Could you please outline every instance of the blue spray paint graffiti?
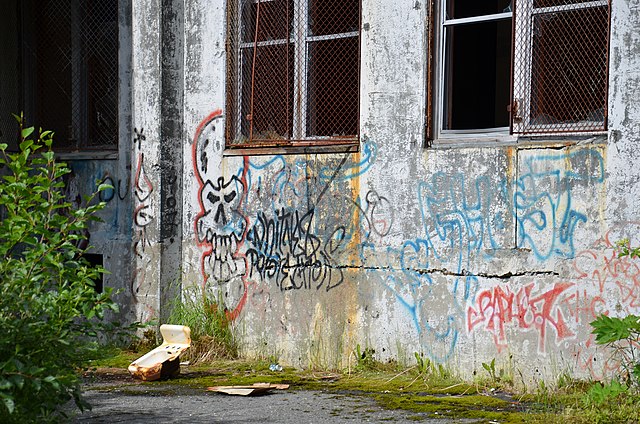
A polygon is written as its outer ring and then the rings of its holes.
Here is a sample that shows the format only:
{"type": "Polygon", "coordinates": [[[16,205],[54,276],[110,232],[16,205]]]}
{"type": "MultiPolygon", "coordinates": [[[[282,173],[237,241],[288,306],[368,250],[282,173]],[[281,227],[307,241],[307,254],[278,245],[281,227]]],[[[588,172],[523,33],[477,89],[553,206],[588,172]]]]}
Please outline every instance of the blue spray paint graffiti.
{"type": "Polygon", "coordinates": [[[604,159],[596,149],[585,149],[565,154],[529,156],[524,162],[525,171],[516,182],[516,191],[513,203],[513,214],[517,221],[518,237],[518,247],[529,247],[540,261],[546,260],[555,255],[572,259],[575,255],[574,235],[578,224],[587,222],[586,214],[574,208],[573,192],[577,186],[599,184],[604,183],[604,159]]]}
{"type": "MultiPolygon", "coordinates": [[[[374,141],[364,139],[360,155],[338,155],[337,159],[312,161],[307,158],[278,156],[245,158],[234,177],[218,181],[218,170],[203,172],[202,185],[212,184],[215,192],[230,194],[235,179],[235,191],[243,196],[243,201],[234,206],[244,219],[227,219],[224,225],[212,218],[223,216],[216,212],[197,229],[200,237],[208,232],[246,234],[246,240],[238,240],[246,258],[246,268],[236,267],[247,278],[263,280],[279,290],[320,289],[329,290],[343,284],[342,267],[351,265],[355,255],[347,247],[360,249],[359,260],[370,276],[392,295],[407,314],[426,354],[433,360],[441,362],[451,357],[465,328],[466,310],[475,300],[479,287],[477,261],[491,261],[499,249],[527,248],[537,260],[544,261],[554,257],[570,258],[575,255],[575,233],[589,219],[584,207],[573,194],[581,187],[599,187],[604,181],[604,161],[599,149],[583,148],[551,154],[540,154],[540,150],[518,151],[515,158],[521,161],[516,177],[462,173],[435,173],[415,185],[415,208],[422,222],[416,233],[398,244],[383,243],[395,225],[393,205],[388,196],[375,190],[370,184],[366,196],[350,192],[349,182],[369,172],[376,161],[378,150],[374,141]]],[[[203,143],[196,153],[209,147],[203,143]]]]}
{"type": "Polygon", "coordinates": [[[426,354],[435,361],[445,361],[454,351],[460,333],[463,329],[467,303],[474,301],[478,290],[478,279],[473,274],[473,259],[492,260],[495,249],[508,248],[504,243],[515,238],[511,234],[517,234],[517,247],[529,248],[538,261],[544,261],[554,256],[572,258],[576,253],[574,237],[579,224],[588,222],[586,213],[576,208],[573,193],[579,185],[598,186],[604,182],[604,160],[598,149],[582,149],[566,154],[524,154],[523,171],[513,183],[506,179],[500,179],[497,183],[488,176],[480,175],[468,181],[464,174],[435,173],[428,182],[418,182],[417,195],[425,238],[405,241],[400,249],[388,248],[380,252],[372,242],[363,243],[363,258],[377,263],[368,271],[378,274],[378,279],[396,298],[411,318],[426,354]],[[430,300],[435,292],[441,295],[437,301],[440,305],[449,303],[450,307],[447,314],[430,315],[430,300]],[[439,287],[433,272],[449,274],[453,281],[450,287],[439,287]],[[394,265],[400,264],[399,271],[394,265]]]}

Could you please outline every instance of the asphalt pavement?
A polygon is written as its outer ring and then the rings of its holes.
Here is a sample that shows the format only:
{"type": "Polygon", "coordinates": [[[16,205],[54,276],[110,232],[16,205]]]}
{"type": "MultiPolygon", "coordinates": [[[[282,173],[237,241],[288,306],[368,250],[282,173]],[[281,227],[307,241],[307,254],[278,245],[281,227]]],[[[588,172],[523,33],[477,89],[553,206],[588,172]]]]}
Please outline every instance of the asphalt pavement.
{"type": "Polygon", "coordinates": [[[369,423],[424,423],[441,424],[453,422],[479,422],[476,420],[452,420],[439,419],[435,416],[400,410],[387,410],[377,405],[374,399],[352,393],[334,393],[319,391],[298,390],[294,388],[274,391],[258,396],[234,396],[198,389],[167,384],[148,384],[96,381],[86,383],[84,390],[86,399],[93,406],[92,410],[73,414],[72,423],[103,423],[107,424],[126,423],[195,423],[256,424],[267,423],[300,424],[369,423]]]}

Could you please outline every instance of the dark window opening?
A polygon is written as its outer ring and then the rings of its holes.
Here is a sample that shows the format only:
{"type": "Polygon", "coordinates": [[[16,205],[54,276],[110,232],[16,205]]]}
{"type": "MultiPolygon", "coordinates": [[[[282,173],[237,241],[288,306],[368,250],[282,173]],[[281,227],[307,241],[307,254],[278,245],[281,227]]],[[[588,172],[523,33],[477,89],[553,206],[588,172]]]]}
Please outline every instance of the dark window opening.
{"type": "Polygon", "coordinates": [[[22,64],[25,83],[25,108],[29,124],[55,131],[54,148],[58,150],[113,150],[117,149],[118,126],[118,0],[29,0],[22,3],[22,64]]]}
{"type": "Polygon", "coordinates": [[[357,140],[359,129],[359,44],[360,0],[336,0],[295,2],[291,0],[230,0],[228,7],[229,36],[227,40],[228,75],[227,90],[227,147],[238,147],[274,145],[285,146],[300,143],[321,145],[334,142],[354,144],[357,140]]]}
{"type": "MultiPolygon", "coordinates": [[[[88,261],[91,266],[96,267],[103,267],[103,254],[84,253],[82,256],[88,261]]],[[[95,285],[94,287],[97,293],[103,293],[104,287],[103,275],[104,274],[100,273],[98,278],[94,281],[95,285]]]]}
{"type": "Polygon", "coordinates": [[[454,0],[447,3],[447,19],[457,19],[473,17],[477,16],[497,14],[507,12],[511,12],[511,0],[454,0]]]}
{"type": "Polygon", "coordinates": [[[510,89],[512,24],[509,16],[498,19],[449,25],[445,26],[445,73],[443,121],[442,125],[444,130],[468,130],[505,128],[509,126],[508,106],[510,102],[510,89]]]}

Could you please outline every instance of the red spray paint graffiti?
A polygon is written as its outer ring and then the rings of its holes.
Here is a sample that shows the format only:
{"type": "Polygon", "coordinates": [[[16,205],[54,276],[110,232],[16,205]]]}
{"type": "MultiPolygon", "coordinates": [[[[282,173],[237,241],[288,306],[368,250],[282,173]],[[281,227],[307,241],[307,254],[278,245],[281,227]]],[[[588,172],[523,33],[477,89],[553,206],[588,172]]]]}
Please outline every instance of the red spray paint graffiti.
{"type": "Polygon", "coordinates": [[[213,167],[208,152],[213,153],[213,143],[221,140],[211,140],[204,136],[205,128],[215,129],[216,122],[222,118],[222,110],[216,110],[208,116],[198,125],[194,137],[192,149],[192,156],[198,188],[198,201],[199,211],[194,222],[194,228],[198,245],[203,251],[200,262],[200,269],[203,276],[203,290],[214,279],[220,284],[227,284],[236,279],[241,279],[241,294],[233,300],[234,304],[226,305],[228,309],[227,315],[232,320],[237,318],[246,304],[250,282],[244,270],[248,268],[247,258],[242,249],[248,232],[249,220],[242,212],[242,205],[246,197],[248,157],[244,157],[243,168],[240,176],[233,176],[228,180],[218,175],[219,171],[213,167]]]}
{"type": "Polygon", "coordinates": [[[538,350],[544,353],[547,330],[549,328],[554,329],[557,341],[574,336],[574,334],[567,325],[563,313],[560,308],[560,298],[574,284],[570,283],[556,283],[552,289],[539,294],[534,294],[535,284],[531,283],[521,288],[515,293],[508,287],[503,288],[499,286],[483,291],[477,296],[475,305],[469,307],[467,313],[467,329],[471,332],[476,326],[483,324],[486,331],[492,333],[496,345],[499,351],[507,346],[507,341],[505,325],[513,324],[518,328],[526,330],[536,330],[538,334],[538,350]]]}
{"type": "Polygon", "coordinates": [[[521,287],[515,292],[510,286],[499,285],[478,293],[473,304],[467,308],[467,330],[471,332],[481,329],[491,333],[498,352],[507,347],[509,327],[514,330],[537,331],[538,351],[545,354],[549,330],[554,331],[556,343],[572,340],[570,347],[575,359],[575,365],[596,379],[603,378],[619,368],[620,364],[612,357],[603,358],[597,352],[594,338],[588,324],[601,314],[620,316],[640,313],[640,261],[627,257],[619,257],[620,251],[615,242],[627,234],[636,234],[640,223],[627,223],[611,229],[588,249],[578,252],[572,262],[573,274],[567,282],[557,282],[546,292],[535,282],[521,287]]]}

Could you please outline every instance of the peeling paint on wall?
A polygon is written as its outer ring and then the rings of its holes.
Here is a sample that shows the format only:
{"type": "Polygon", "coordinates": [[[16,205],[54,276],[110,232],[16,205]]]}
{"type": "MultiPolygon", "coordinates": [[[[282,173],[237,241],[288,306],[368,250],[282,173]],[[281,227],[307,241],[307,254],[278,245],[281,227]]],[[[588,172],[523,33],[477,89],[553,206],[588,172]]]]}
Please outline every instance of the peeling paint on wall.
{"type": "MultiPolygon", "coordinates": [[[[636,168],[639,112],[629,99],[637,98],[640,77],[630,53],[637,40],[632,35],[640,14],[623,0],[613,1],[610,133],[539,140],[503,140],[499,143],[459,140],[455,146],[423,147],[424,129],[426,40],[414,36],[424,30],[425,5],[363,0],[361,91],[360,148],[357,153],[232,156],[225,150],[225,112],[210,105],[225,105],[225,7],[200,0],[184,1],[184,69],[171,69],[184,78],[184,107],[175,108],[175,122],[184,122],[182,161],[182,176],[173,180],[157,149],[156,124],[170,120],[161,116],[157,87],[162,80],[160,60],[151,53],[133,64],[139,86],[134,89],[135,135],[130,176],[102,172],[98,178],[114,182],[114,190],[103,193],[110,203],[128,197],[133,203],[131,225],[135,272],[131,293],[132,301],[141,300],[142,317],[159,315],[154,305],[165,244],[155,236],[175,224],[182,225],[179,233],[182,285],[195,284],[218,291],[248,353],[276,352],[284,363],[343,366],[355,344],[374,347],[381,359],[411,359],[414,351],[469,373],[483,361],[513,359],[532,379],[553,378],[560,367],[581,376],[599,378],[617,367],[596,350],[587,324],[598,314],[640,313],[637,263],[616,257],[615,240],[631,236],[638,243],[638,172],[636,168]],[[183,221],[177,223],[164,214],[174,209],[183,221]]],[[[140,28],[133,49],[157,48],[155,26],[140,28]]],[[[151,10],[134,14],[140,22],[157,14],[151,10]]]]}

